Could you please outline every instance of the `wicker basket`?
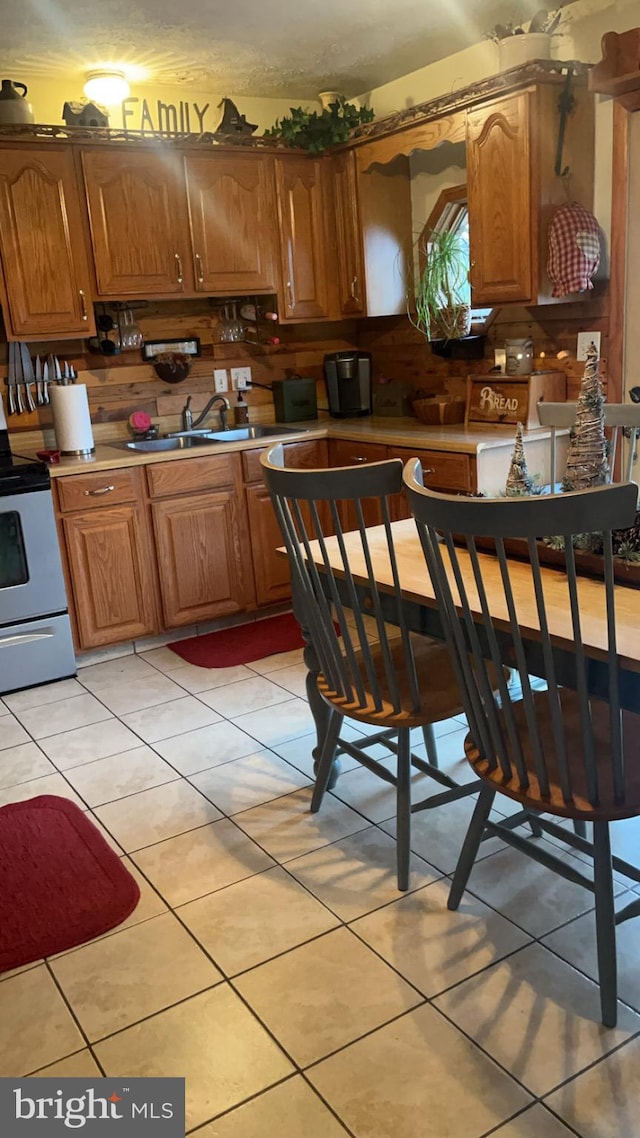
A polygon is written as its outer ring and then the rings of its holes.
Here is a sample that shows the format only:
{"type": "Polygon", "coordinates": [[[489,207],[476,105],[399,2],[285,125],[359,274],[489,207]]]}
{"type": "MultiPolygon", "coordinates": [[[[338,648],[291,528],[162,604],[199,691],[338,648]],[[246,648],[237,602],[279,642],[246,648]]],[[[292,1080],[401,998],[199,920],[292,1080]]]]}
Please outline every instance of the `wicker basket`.
{"type": "Polygon", "coordinates": [[[439,425],[463,422],[465,414],[465,401],[461,399],[435,399],[422,399],[414,400],[412,405],[414,413],[419,420],[426,425],[439,425]]]}

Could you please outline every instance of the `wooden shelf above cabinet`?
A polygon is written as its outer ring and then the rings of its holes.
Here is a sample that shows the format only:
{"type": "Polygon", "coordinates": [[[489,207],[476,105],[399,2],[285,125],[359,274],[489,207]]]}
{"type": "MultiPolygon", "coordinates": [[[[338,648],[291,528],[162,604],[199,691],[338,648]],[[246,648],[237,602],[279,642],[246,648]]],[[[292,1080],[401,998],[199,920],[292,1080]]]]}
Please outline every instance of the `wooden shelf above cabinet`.
{"type": "Polygon", "coordinates": [[[619,34],[615,32],[606,33],[602,39],[602,49],[603,57],[592,69],[589,74],[589,90],[594,93],[605,94],[615,99],[628,111],[640,111],[640,28],[634,28],[619,34]]]}

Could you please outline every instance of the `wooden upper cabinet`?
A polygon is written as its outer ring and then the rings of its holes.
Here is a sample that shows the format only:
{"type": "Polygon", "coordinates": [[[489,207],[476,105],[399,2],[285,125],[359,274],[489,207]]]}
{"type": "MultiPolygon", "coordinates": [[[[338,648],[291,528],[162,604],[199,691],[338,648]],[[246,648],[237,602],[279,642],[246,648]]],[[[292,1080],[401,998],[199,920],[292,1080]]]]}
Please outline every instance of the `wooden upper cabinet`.
{"type": "Polygon", "coordinates": [[[537,249],[535,244],[532,192],[531,124],[531,93],[523,92],[496,100],[467,113],[467,177],[472,288],[474,305],[497,304],[511,301],[532,302],[537,292],[537,249]]]}
{"type": "Polygon", "coordinates": [[[331,159],[332,164],[336,234],[336,259],[335,270],[338,280],[340,315],[365,315],[366,311],[364,268],[361,227],[358,200],[358,186],[355,155],[352,151],[346,151],[331,159]]]}
{"type": "MultiPolygon", "coordinates": [[[[557,208],[566,202],[566,182],[555,174],[556,150],[560,127],[558,100],[561,89],[557,78],[490,101],[467,112],[467,170],[472,293],[475,305],[498,305],[510,302],[536,304],[552,300],[553,285],[546,273],[549,225],[557,208]]],[[[571,195],[586,208],[593,207],[595,110],[594,99],[584,85],[577,84],[573,91],[573,108],[566,122],[561,162],[571,170],[571,195]]],[[[579,299],[579,293],[565,299],[579,299]]]]}
{"type": "Polygon", "coordinates": [[[99,296],[120,298],[131,296],[170,296],[193,292],[188,224],[181,156],[168,148],[162,154],[126,148],[86,150],[82,155],[99,296]]]}
{"type": "Polygon", "coordinates": [[[0,250],[3,262],[7,301],[5,322],[9,338],[24,339],[88,335],[94,334],[91,281],[85,235],[86,227],[72,151],[67,147],[41,144],[37,146],[3,145],[0,151],[0,250]]]}
{"type": "Polygon", "coordinates": [[[330,295],[327,267],[329,252],[327,243],[323,160],[297,156],[282,156],[275,159],[283,296],[281,317],[290,320],[312,320],[326,318],[330,313],[330,295]]]}
{"type": "Polygon", "coordinates": [[[244,292],[276,291],[278,283],[276,248],[276,208],[273,163],[270,156],[262,154],[245,154],[237,155],[211,154],[206,156],[186,155],[184,161],[186,175],[196,291],[205,293],[240,294],[244,292]]]}

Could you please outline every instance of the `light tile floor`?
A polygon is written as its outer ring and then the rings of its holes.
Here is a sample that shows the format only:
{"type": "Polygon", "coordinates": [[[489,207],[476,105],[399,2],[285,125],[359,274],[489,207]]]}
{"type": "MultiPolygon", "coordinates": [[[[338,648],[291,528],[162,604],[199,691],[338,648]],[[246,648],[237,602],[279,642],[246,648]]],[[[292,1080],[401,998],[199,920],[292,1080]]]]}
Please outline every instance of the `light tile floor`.
{"type": "MultiPolygon", "coordinates": [[[[486,843],[458,913],[446,910],[448,887],[473,799],[415,816],[411,891],[401,896],[395,888],[394,793],[347,757],[341,779],[317,815],[310,815],[313,725],[305,699],[301,652],[287,653],[221,672],[194,668],[163,646],[85,666],[74,679],[5,697],[0,703],[0,804],[43,793],[64,794],[86,809],[141,885],[141,903],[123,925],[86,946],[0,977],[0,1075],[185,1075],[187,1086],[187,1129],[203,1138],[484,1138],[604,1138],[635,1133],[640,1043],[640,921],[620,929],[621,1012],[614,1032],[600,1027],[591,896],[494,840],[486,843]]],[[[441,765],[461,781],[470,777],[462,756],[464,720],[452,720],[437,729],[441,765]]],[[[631,860],[640,842],[640,824],[625,821],[613,843],[631,860]]],[[[423,775],[415,775],[415,796],[422,796],[423,775]]]]}

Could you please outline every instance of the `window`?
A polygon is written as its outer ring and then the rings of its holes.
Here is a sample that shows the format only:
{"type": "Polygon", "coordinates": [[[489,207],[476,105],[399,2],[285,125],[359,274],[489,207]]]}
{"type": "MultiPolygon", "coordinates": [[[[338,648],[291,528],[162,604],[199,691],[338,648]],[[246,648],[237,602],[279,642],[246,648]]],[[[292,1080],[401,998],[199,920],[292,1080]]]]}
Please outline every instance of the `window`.
{"type": "Polygon", "coordinates": [[[448,231],[458,236],[462,252],[461,275],[465,282],[461,290],[461,302],[470,305],[472,310],[472,324],[476,333],[485,331],[493,316],[494,308],[473,306],[469,277],[471,268],[469,242],[469,220],[466,185],[461,185],[442,191],[422,231],[418,242],[420,262],[418,268],[421,273],[424,267],[424,254],[425,242],[428,249],[428,235],[448,231]]]}

